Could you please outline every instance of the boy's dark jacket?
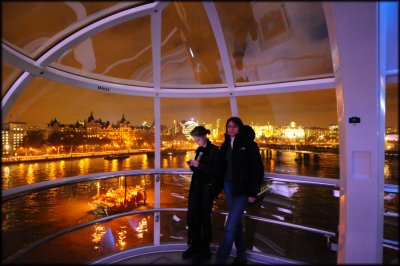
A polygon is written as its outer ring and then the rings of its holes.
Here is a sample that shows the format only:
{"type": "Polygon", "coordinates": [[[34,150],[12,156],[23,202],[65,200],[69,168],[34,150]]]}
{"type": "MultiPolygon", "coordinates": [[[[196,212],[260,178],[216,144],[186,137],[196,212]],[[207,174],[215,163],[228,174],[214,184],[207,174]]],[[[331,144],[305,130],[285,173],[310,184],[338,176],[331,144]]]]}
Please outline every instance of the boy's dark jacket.
{"type": "MultiPolygon", "coordinates": [[[[264,175],[264,168],[258,145],[254,142],[255,136],[255,132],[250,126],[246,125],[240,129],[240,133],[235,136],[232,155],[233,179],[233,192],[235,196],[245,195],[256,198],[260,188],[264,175]]],[[[220,149],[220,155],[221,177],[217,180],[219,181],[216,185],[216,195],[218,195],[223,188],[223,182],[225,170],[227,166],[225,158],[228,146],[230,143],[230,136],[225,133],[225,140],[220,149]]]]}

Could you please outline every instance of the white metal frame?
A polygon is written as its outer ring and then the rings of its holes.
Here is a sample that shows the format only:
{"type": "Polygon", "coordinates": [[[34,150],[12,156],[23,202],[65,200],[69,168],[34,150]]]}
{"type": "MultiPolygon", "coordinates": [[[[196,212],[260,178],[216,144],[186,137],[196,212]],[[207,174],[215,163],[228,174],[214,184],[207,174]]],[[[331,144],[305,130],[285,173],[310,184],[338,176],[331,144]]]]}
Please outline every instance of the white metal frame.
{"type": "Polygon", "coordinates": [[[331,47],[335,75],[340,143],[340,203],[338,249],[338,263],[382,263],[384,180],[383,164],[384,154],[384,138],[385,80],[384,73],[381,68],[383,58],[379,52],[384,47],[379,47],[379,2],[360,3],[351,2],[330,2],[324,4],[331,47]],[[349,117],[361,117],[361,122],[357,124],[349,123],[349,117]]]}

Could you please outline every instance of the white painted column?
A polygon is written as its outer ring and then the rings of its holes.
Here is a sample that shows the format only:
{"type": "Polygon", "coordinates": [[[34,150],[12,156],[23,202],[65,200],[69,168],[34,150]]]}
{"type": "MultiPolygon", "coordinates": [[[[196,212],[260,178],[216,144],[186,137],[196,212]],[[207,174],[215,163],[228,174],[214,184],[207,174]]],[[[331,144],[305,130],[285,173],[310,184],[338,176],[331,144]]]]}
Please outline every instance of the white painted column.
{"type": "Polygon", "coordinates": [[[340,140],[340,212],[338,250],[338,264],[360,263],[365,264],[382,264],[383,218],[383,166],[379,163],[384,155],[381,151],[384,134],[384,124],[381,120],[384,115],[385,101],[380,101],[383,90],[380,83],[381,76],[379,50],[379,14],[378,2],[324,2],[324,10],[326,15],[331,46],[334,68],[340,140]],[[360,117],[360,123],[349,123],[350,117],[360,117]]]}
{"type": "Polygon", "coordinates": [[[236,96],[232,96],[231,94],[230,98],[231,114],[233,116],[239,117],[237,116],[239,116],[237,102],[236,96]]]}
{"type": "MultiPolygon", "coordinates": [[[[154,88],[158,91],[160,91],[161,75],[161,16],[162,13],[159,9],[155,9],[151,17],[152,28],[151,29],[153,43],[152,47],[153,57],[153,74],[154,88]]],[[[160,153],[161,147],[161,127],[160,100],[159,93],[154,94],[154,145],[154,161],[154,168],[158,173],[161,168],[161,157],[160,153]]],[[[160,208],[161,178],[161,174],[155,174],[154,179],[154,208],[160,208]]],[[[160,212],[154,212],[154,245],[156,246],[160,245],[160,241],[161,229],[160,224],[161,216],[160,212]]],[[[163,8],[160,5],[159,8],[163,8]]]]}

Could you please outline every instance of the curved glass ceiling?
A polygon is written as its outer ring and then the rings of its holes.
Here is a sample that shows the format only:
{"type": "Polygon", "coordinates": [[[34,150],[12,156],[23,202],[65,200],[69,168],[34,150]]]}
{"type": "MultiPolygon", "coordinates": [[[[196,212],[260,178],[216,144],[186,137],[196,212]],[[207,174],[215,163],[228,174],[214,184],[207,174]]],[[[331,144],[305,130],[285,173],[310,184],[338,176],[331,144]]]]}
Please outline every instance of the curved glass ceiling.
{"type": "Polygon", "coordinates": [[[48,66],[62,71],[57,74],[67,73],[96,80],[144,88],[173,89],[227,88],[328,77],[332,76],[332,62],[326,23],[321,3],[299,2],[163,2],[150,3],[130,2],[7,2],[2,2],[3,10],[3,43],[37,61],[41,67],[48,66]],[[22,29],[29,27],[29,32],[22,29]]]}
{"type": "Polygon", "coordinates": [[[2,4],[2,41],[8,43],[21,52],[30,57],[35,58],[44,53],[49,47],[67,36],[74,30],[85,25],[96,19],[98,19],[110,12],[114,12],[128,6],[136,6],[131,3],[125,4],[117,2],[99,1],[75,1],[71,2],[53,1],[4,1],[2,4]],[[30,31],[25,31],[28,26],[30,31]],[[25,34],[16,34],[21,32],[25,34]]]}
{"type": "Polygon", "coordinates": [[[4,96],[7,92],[10,87],[22,73],[22,70],[16,68],[4,62],[2,62],[2,82],[1,97],[3,98],[4,96]]]}

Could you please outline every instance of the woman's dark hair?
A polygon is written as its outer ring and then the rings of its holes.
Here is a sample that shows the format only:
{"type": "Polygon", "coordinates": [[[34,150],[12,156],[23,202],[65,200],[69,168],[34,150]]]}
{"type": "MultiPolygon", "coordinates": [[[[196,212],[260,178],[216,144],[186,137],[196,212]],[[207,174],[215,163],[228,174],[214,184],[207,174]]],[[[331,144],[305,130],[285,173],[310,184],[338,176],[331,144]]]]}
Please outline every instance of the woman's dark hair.
{"type": "Polygon", "coordinates": [[[227,129],[228,123],[232,121],[235,124],[239,127],[239,131],[243,126],[243,123],[241,119],[238,117],[230,117],[226,122],[226,131],[227,133],[227,129]]]}
{"type": "Polygon", "coordinates": [[[190,133],[191,136],[203,137],[206,136],[206,135],[211,133],[210,130],[209,130],[202,126],[196,126],[190,133]]]}

